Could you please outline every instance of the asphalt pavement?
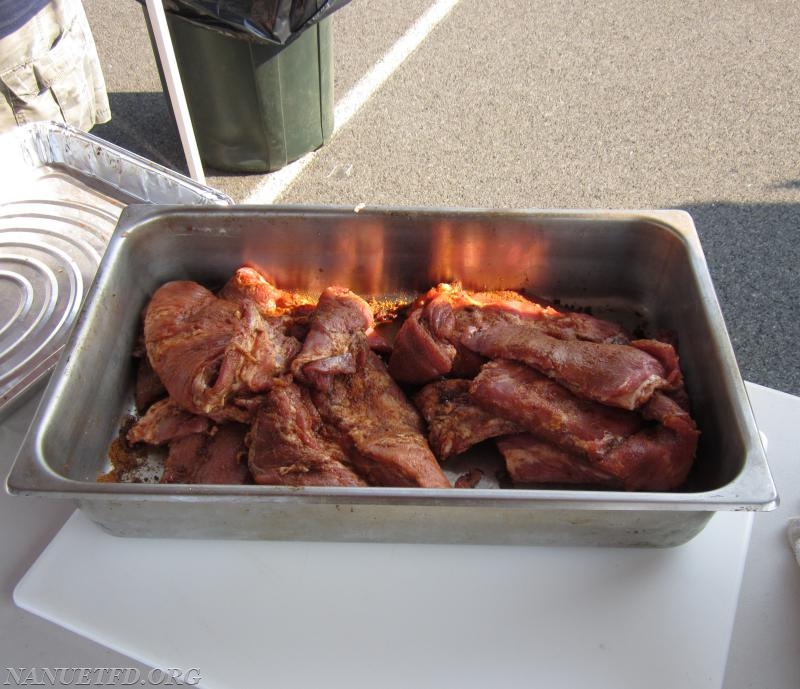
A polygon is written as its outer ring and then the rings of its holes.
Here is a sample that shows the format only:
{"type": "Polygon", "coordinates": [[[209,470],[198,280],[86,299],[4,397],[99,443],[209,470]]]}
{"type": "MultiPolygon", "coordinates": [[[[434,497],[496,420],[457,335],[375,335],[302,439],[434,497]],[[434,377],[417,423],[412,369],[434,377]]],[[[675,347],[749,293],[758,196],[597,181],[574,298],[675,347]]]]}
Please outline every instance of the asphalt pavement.
{"type": "MultiPolygon", "coordinates": [[[[459,0],[327,143],[280,190],[276,202],[296,204],[455,206],[498,208],[680,208],[692,213],[744,379],[793,394],[800,394],[800,371],[796,356],[800,287],[800,80],[796,79],[800,56],[800,5],[792,0],[757,3],[740,0],[718,3],[696,0],[679,3],[625,0],[589,2],[459,0]]],[[[113,120],[92,132],[174,170],[187,171],[175,126],[163,92],[141,5],[134,1],[84,0],[109,88],[113,120]]],[[[354,0],[334,15],[334,91],[337,104],[349,98],[359,81],[389,53],[435,0],[354,0]]],[[[208,169],[206,182],[241,202],[255,199],[274,175],[230,174],[208,169]]]]}

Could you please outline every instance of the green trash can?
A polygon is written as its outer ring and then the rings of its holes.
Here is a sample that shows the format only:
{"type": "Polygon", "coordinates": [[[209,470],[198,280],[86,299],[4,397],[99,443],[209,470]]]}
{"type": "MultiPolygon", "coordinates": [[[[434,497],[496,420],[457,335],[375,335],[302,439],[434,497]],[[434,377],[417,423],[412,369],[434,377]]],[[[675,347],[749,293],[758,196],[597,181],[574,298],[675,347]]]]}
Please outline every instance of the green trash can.
{"type": "Polygon", "coordinates": [[[274,171],[328,142],[333,130],[332,28],[330,16],[305,30],[286,47],[258,42],[225,34],[178,15],[167,13],[168,24],[201,159],[204,164],[225,171],[258,173],[274,171]]]}

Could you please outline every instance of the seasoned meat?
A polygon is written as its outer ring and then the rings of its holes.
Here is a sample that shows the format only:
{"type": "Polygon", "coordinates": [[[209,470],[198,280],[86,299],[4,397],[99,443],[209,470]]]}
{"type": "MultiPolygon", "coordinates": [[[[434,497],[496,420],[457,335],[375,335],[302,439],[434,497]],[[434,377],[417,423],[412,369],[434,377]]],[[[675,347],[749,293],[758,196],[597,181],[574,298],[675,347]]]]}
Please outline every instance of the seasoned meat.
{"type": "MultiPolygon", "coordinates": [[[[268,485],[442,487],[450,485],[438,462],[494,437],[513,484],[564,484],[633,490],[671,490],[686,480],[697,448],[699,432],[691,417],[675,345],[662,340],[630,339],[619,325],[586,314],[562,311],[507,291],[467,292],[458,284],[440,284],[413,302],[392,341],[376,330],[373,310],[365,300],[345,287],[329,286],[317,300],[275,287],[256,266],[244,266],[216,294],[192,281],[169,282],[156,291],[145,311],[135,395],[140,417],[119,442],[169,447],[163,482],[237,483],[254,481],[268,485]]],[[[458,486],[477,485],[481,474],[476,470],[459,478],[458,486]]]]}
{"type": "Polygon", "coordinates": [[[398,333],[389,366],[392,374],[399,381],[415,384],[423,384],[441,376],[455,374],[465,378],[468,367],[458,368],[458,361],[475,361],[476,348],[465,346],[464,337],[476,327],[476,323],[521,324],[557,339],[576,339],[594,342],[623,343],[629,341],[622,328],[616,324],[585,314],[559,311],[552,307],[540,305],[512,291],[467,293],[458,284],[441,284],[419,299],[398,333]]]}
{"type": "Polygon", "coordinates": [[[560,311],[551,306],[546,306],[530,300],[517,292],[507,291],[483,292],[465,292],[458,286],[440,286],[436,295],[426,306],[428,320],[432,323],[436,332],[452,318],[446,313],[451,310],[456,321],[463,320],[455,326],[461,328],[470,324],[473,316],[478,311],[495,322],[504,321],[511,323],[525,322],[552,337],[567,340],[577,339],[591,342],[624,344],[628,341],[628,337],[619,325],[610,321],[596,318],[588,314],[570,311],[560,311]]]}
{"type": "Polygon", "coordinates": [[[310,328],[301,350],[294,360],[291,367],[295,378],[319,389],[327,389],[332,375],[353,373],[362,367],[369,347],[366,332],[373,324],[373,316],[369,305],[360,297],[347,289],[338,287],[329,287],[324,290],[309,320],[310,328]]]}
{"type": "Polygon", "coordinates": [[[454,487],[459,488],[475,488],[480,482],[483,477],[483,471],[477,468],[473,468],[458,477],[454,483],[454,487]]]}
{"type": "Polygon", "coordinates": [[[248,437],[248,465],[255,481],[261,484],[303,486],[362,486],[366,484],[351,468],[347,457],[340,446],[326,437],[324,424],[306,389],[294,384],[274,388],[266,397],[256,416],[248,437]]]}
{"type": "Polygon", "coordinates": [[[451,487],[432,452],[424,435],[422,419],[389,374],[382,360],[375,353],[368,351],[364,366],[353,373],[331,376],[328,391],[316,389],[312,393],[312,398],[324,421],[336,430],[338,443],[344,448],[357,472],[371,485],[422,487],[451,487]]]}
{"type": "MultiPolygon", "coordinates": [[[[659,392],[638,412],[621,410],[576,397],[569,391],[522,364],[499,361],[487,364],[471,386],[471,393],[482,405],[519,423],[537,440],[556,448],[546,454],[540,445],[533,460],[516,445],[498,440],[498,445],[507,459],[511,456],[516,465],[507,465],[512,477],[523,475],[530,481],[534,472],[557,471],[580,472],[581,477],[588,478],[590,474],[585,465],[589,464],[603,485],[608,485],[610,475],[626,490],[670,490],[684,482],[692,465],[699,434],[695,424],[685,409],[669,395],[659,392]],[[582,457],[583,463],[571,468],[569,454],[582,457]]],[[[565,477],[556,482],[569,482],[565,477]]]]}
{"type": "Polygon", "coordinates": [[[232,423],[213,427],[212,432],[187,435],[171,442],[161,483],[220,484],[243,484],[252,482],[246,461],[245,435],[247,426],[232,423]]]}
{"type": "Polygon", "coordinates": [[[137,411],[142,414],[156,401],[166,396],[167,392],[163,384],[153,369],[146,355],[139,358],[137,368],[135,383],[135,403],[137,411]]]}
{"type": "MultiPolygon", "coordinates": [[[[426,304],[419,318],[435,341],[449,343],[450,354],[462,347],[489,359],[514,359],[532,366],[583,397],[627,409],[635,408],[646,402],[656,389],[675,387],[676,383],[662,364],[660,359],[669,359],[666,343],[660,349],[657,357],[650,354],[646,343],[640,347],[630,345],[618,325],[583,314],[563,313],[505,293],[480,293],[471,295],[455,288],[442,289],[426,304]]],[[[405,359],[414,356],[422,358],[425,352],[400,352],[405,359]]],[[[441,374],[450,373],[445,363],[441,363],[436,370],[441,374]]]]}
{"type": "Polygon", "coordinates": [[[669,388],[673,385],[660,361],[637,346],[556,339],[524,324],[494,323],[480,324],[464,332],[460,341],[466,346],[483,355],[493,359],[510,359],[526,363],[584,398],[629,410],[637,408],[646,402],[656,390],[669,388]]]}
{"type": "Polygon", "coordinates": [[[253,268],[245,266],[238,269],[217,294],[221,298],[236,303],[243,303],[251,300],[257,307],[262,316],[274,316],[278,310],[278,305],[288,294],[279,289],[264,278],[258,271],[253,268]]]}
{"type": "Polygon", "coordinates": [[[664,387],[671,394],[682,390],[684,383],[682,373],[680,369],[678,356],[675,346],[667,342],[651,339],[639,339],[631,342],[630,344],[638,349],[645,352],[659,361],[664,371],[663,377],[667,383],[664,387]]]}
{"type": "Polygon", "coordinates": [[[628,437],[642,428],[643,420],[637,413],[611,407],[578,397],[562,386],[529,367],[519,363],[501,360],[486,364],[481,373],[472,383],[470,393],[479,404],[497,414],[513,421],[536,436],[569,450],[591,457],[602,457],[628,437]]]}
{"type": "Polygon", "coordinates": [[[216,419],[246,420],[247,414],[232,405],[234,398],[268,390],[277,378],[285,374],[293,357],[300,350],[300,343],[263,319],[253,301],[248,300],[238,303],[219,298],[199,284],[188,281],[177,281],[164,284],[152,297],[145,313],[144,332],[148,358],[173,400],[187,411],[208,415],[216,419]]]}
{"type": "Polygon", "coordinates": [[[159,446],[188,435],[205,432],[209,427],[212,421],[207,417],[191,413],[180,407],[170,398],[166,398],[151,405],[148,410],[127,432],[127,439],[130,444],[143,443],[159,446]]]}
{"type": "Polygon", "coordinates": [[[697,426],[686,410],[669,395],[657,392],[642,410],[643,417],[655,422],[630,437],[596,463],[597,467],[620,478],[628,490],[666,491],[681,485],[686,479],[693,463],[699,437],[697,426]]]}
{"type": "Polygon", "coordinates": [[[280,289],[268,281],[255,267],[245,266],[238,269],[218,293],[219,297],[242,305],[246,301],[252,301],[261,315],[271,326],[299,340],[304,339],[308,329],[308,316],[314,310],[315,302],[309,295],[280,289]]]}
{"type": "Polygon", "coordinates": [[[389,362],[389,371],[396,380],[412,384],[423,384],[450,373],[457,354],[457,348],[445,340],[432,335],[422,309],[417,309],[410,314],[396,335],[393,349],[389,362]]]}
{"type": "Polygon", "coordinates": [[[489,411],[479,405],[470,394],[470,380],[452,379],[428,384],[414,396],[413,401],[427,422],[429,444],[441,462],[454,455],[460,454],[476,444],[492,437],[521,432],[522,428],[518,424],[489,411]]]}
{"type": "Polygon", "coordinates": [[[601,486],[607,488],[622,488],[622,481],[613,475],[604,471],[591,463],[583,456],[530,434],[523,433],[499,438],[496,442],[497,446],[504,458],[508,472],[515,484],[571,484],[589,486],[601,486]]]}
{"type": "Polygon", "coordinates": [[[279,316],[292,313],[298,310],[304,312],[306,307],[313,306],[313,302],[308,296],[295,292],[280,289],[274,285],[262,274],[256,268],[249,266],[240,267],[218,293],[218,297],[238,303],[242,303],[249,300],[254,302],[262,316],[266,317],[279,316]]]}

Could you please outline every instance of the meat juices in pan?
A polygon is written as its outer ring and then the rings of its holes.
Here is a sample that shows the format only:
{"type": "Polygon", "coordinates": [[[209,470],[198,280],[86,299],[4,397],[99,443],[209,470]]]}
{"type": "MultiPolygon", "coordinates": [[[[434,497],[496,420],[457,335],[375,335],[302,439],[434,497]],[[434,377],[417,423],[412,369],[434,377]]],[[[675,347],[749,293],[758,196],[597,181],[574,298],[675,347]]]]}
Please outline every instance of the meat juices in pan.
{"type": "MultiPolygon", "coordinates": [[[[242,267],[217,294],[187,280],[165,284],[153,295],[144,316],[145,363],[136,396],[151,404],[161,382],[169,395],[151,405],[128,433],[128,441],[169,446],[163,481],[204,482],[255,482],[272,485],[446,487],[450,484],[438,463],[492,438],[515,485],[560,484],[631,490],[669,490],[682,485],[692,465],[699,433],[691,417],[675,348],[664,341],[630,339],[619,325],[588,315],[544,306],[513,292],[467,292],[456,284],[442,284],[416,300],[390,344],[376,333],[373,313],[366,301],[345,287],[329,286],[316,301],[275,287],[254,268],[242,267]]],[[[476,485],[480,473],[458,485],[476,485]]]]}

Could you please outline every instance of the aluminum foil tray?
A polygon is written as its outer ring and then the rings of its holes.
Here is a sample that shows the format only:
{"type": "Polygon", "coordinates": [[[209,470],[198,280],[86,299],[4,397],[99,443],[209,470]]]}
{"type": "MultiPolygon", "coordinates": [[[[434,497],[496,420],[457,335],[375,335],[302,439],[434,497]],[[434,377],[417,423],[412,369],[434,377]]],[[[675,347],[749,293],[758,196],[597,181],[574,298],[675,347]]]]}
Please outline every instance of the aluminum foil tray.
{"type": "Polygon", "coordinates": [[[123,208],[130,203],[177,204],[231,204],[231,198],[75,128],[55,123],[37,123],[18,128],[0,137],[0,334],[0,418],[40,383],[57,359],[123,208]]]}
{"type": "Polygon", "coordinates": [[[72,498],[100,526],[119,536],[146,536],[474,543],[673,546],[693,538],[717,510],[766,510],[778,504],[775,489],[691,216],[677,211],[503,211],[309,208],[303,207],[159,208],[132,205],[124,211],[67,348],[50,382],[7,484],[12,493],[72,498]],[[677,333],[683,371],[701,436],[697,460],[687,483],[677,491],[630,493],[604,490],[504,489],[484,483],[473,489],[365,488],[306,488],[97,482],[97,476],[109,469],[108,448],[133,405],[133,349],[139,333],[141,312],[154,290],[169,279],[192,279],[217,287],[247,260],[260,266],[282,287],[319,293],[326,285],[343,284],[368,297],[418,293],[443,280],[461,280],[468,289],[522,289],[534,295],[645,318],[655,332],[663,328],[677,333]]]}

